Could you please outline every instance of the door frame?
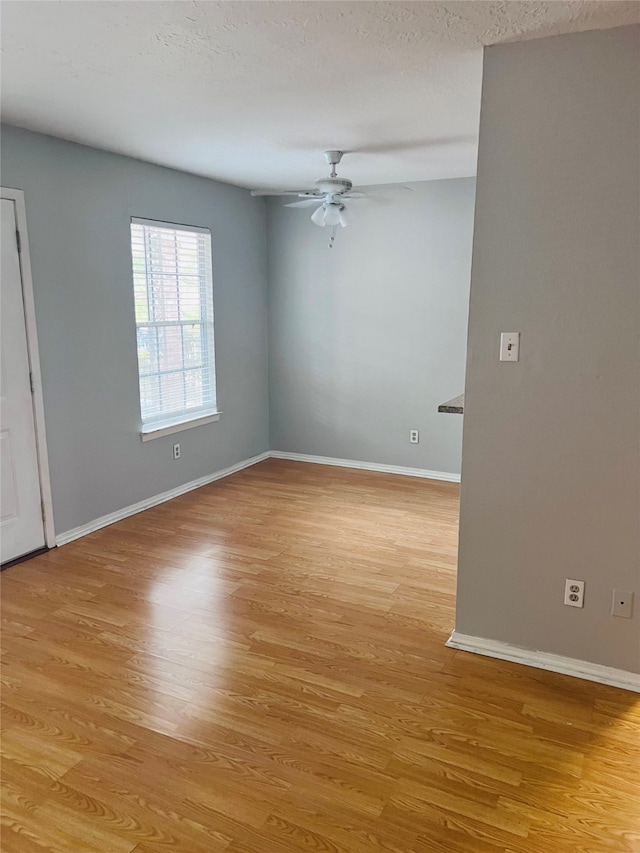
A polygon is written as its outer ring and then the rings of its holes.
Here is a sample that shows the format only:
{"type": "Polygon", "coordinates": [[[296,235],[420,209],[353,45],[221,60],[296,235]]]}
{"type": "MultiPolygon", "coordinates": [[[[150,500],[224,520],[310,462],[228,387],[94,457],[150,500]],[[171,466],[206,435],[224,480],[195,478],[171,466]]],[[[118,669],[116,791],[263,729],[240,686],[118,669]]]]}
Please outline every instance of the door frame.
{"type": "Polygon", "coordinates": [[[0,187],[0,198],[13,201],[17,228],[19,235],[19,258],[25,318],[25,324],[29,364],[32,382],[32,402],[36,439],[36,448],[43,516],[45,543],[49,549],[56,546],[51,486],[46,437],[43,394],[40,364],[34,299],[24,192],[18,189],[0,187]]]}

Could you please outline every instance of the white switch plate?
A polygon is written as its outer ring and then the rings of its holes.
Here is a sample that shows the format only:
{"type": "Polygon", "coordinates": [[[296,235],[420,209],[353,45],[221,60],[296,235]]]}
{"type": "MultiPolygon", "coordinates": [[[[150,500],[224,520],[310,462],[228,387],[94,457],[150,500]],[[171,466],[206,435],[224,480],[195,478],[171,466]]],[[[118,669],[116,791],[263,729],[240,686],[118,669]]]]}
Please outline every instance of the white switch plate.
{"type": "Polygon", "coordinates": [[[584,594],[585,582],[582,580],[566,579],[565,584],[564,604],[570,606],[582,608],[584,605],[584,594]]]}
{"type": "Polygon", "coordinates": [[[500,338],[500,361],[517,362],[519,359],[519,354],[520,332],[502,332],[500,338]]]}
{"type": "Polygon", "coordinates": [[[611,615],[619,617],[630,618],[632,614],[633,602],[633,592],[614,589],[612,602],[611,615]]]}

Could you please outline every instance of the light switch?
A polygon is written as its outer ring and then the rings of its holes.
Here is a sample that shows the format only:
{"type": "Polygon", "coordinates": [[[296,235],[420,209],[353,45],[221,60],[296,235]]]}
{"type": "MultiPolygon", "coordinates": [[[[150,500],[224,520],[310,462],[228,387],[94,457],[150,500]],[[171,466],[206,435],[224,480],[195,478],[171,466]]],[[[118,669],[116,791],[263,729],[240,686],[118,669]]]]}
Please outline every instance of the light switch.
{"type": "Polygon", "coordinates": [[[519,352],[520,332],[502,332],[500,338],[500,361],[515,362],[519,361],[519,352]]]}

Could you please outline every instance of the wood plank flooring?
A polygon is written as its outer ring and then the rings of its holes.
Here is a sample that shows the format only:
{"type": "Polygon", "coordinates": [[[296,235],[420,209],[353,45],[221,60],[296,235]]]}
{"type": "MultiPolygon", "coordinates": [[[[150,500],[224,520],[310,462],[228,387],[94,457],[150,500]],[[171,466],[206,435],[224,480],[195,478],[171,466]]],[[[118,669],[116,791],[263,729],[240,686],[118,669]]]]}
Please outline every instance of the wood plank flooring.
{"type": "Polygon", "coordinates": [[[425,480],[270,460],[5,571],[2,573],[3,853],[299,853],[608,853],[640,851],[640,697],[620,690],[448,649],[443,645],[453,626],[457,529],[458,486],[425,480]]]}

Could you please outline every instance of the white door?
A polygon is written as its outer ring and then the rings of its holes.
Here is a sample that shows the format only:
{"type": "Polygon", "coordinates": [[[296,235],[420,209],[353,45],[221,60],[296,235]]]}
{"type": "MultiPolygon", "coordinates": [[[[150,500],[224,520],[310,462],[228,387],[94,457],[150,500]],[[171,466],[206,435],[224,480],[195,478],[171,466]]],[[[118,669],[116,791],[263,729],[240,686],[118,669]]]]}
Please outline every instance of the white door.
{"type": "Polygon", "coordinates": [[[2,199],[0,224],[1,246],[1,295],[0,308],[1,320],[0,357],[0,549],[2,563],[44,547],[45,540],[29,360],[27,344],[26,326],[14,201],[2,199]]]}

